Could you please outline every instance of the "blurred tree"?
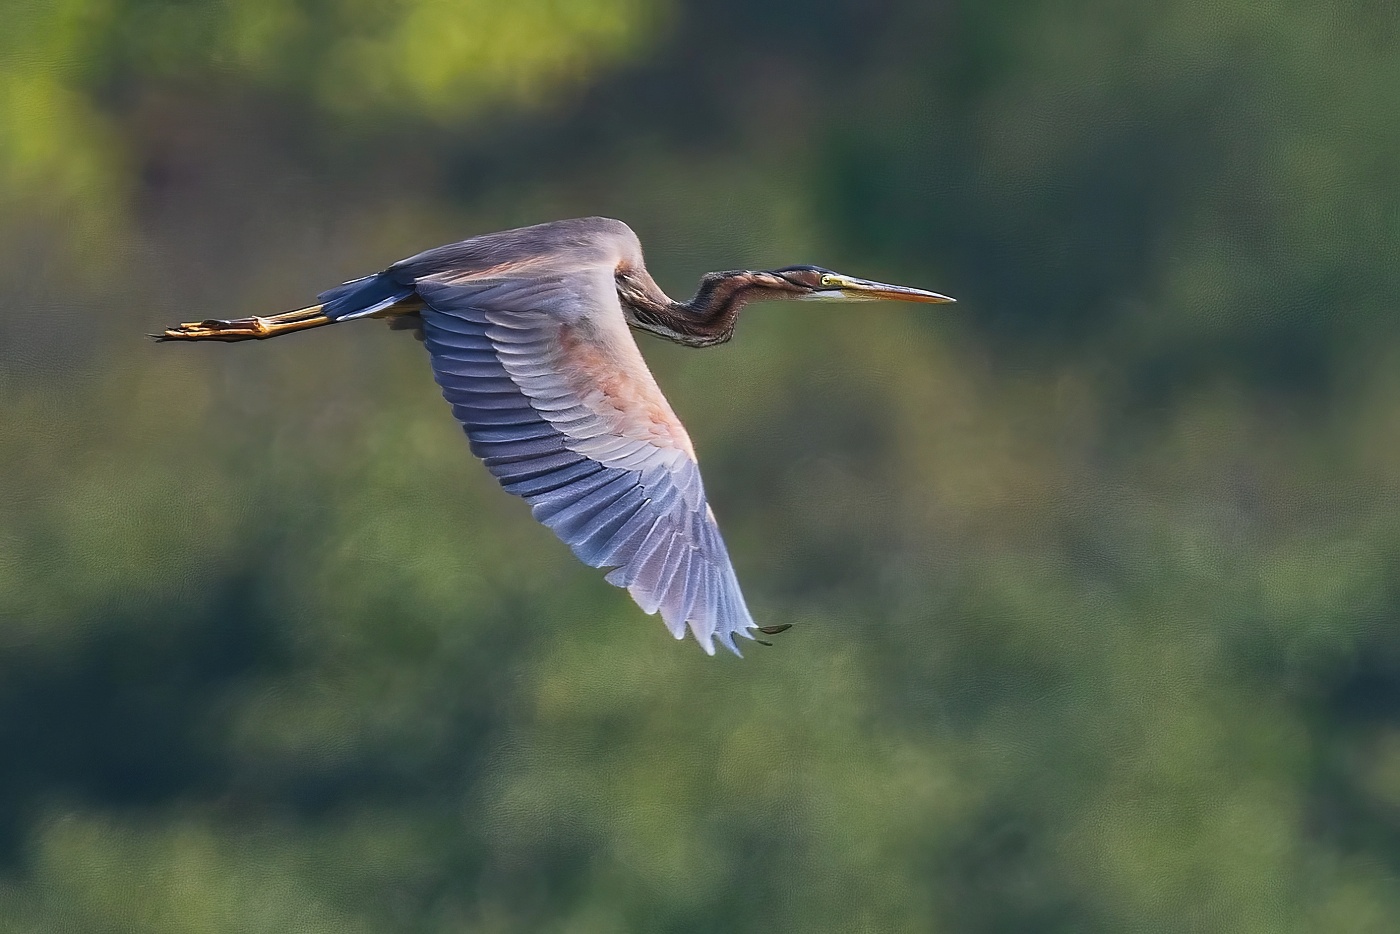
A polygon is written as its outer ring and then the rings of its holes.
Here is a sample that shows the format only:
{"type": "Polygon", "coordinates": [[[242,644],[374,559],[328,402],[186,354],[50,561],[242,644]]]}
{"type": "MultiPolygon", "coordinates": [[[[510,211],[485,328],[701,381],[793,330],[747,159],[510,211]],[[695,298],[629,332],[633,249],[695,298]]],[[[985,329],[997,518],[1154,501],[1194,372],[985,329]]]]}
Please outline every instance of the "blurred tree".
{"type": "Polygon", "coordinates": [[[153,88],[199,86],[213,93],[221,86],[304,101],[351,118],[397,121],[419,119],[458,121],[492,107],[530,108],[587,78],[597,66],[618,60],[654,34],[665,9],[651,0],[581,0],[565,4],[542,0],[447,2],[440,0],[398,0],[384,5],[341,0],[222,0],[206,4],[161,0],[6,0],[6,35],[0,42],[0,194],[50,199],[66,210],[108,211],[130,186],[134,153],[123,147],[119,113],[153,88]]]}
{"type": "Polygon", "coordinates": [[[1396,279],[1397,21],[1385,4],[1112,3],[722,2],[176,2],[0,0],[0,743],[0,931],[1262,931],[1389,931],[1400,914],[1400,637],[1396,279]],[[731,664],[680,645],[574,561],[472,462],[414,343],[366,324],[255,347],[155,348],[140,335],[173,319],[281,308],[423,247],[511,224],[596,212],[623,216],[641,232],[661,280],[680,293],[705,269],[810,261],[948,290],[963,301],[950,313],[776,305],[747,312],[734,345],[700,355],[646,341],[644,349],[694,436],[737,564],[758,614],[799,624],[780,646],[731,664]]]}

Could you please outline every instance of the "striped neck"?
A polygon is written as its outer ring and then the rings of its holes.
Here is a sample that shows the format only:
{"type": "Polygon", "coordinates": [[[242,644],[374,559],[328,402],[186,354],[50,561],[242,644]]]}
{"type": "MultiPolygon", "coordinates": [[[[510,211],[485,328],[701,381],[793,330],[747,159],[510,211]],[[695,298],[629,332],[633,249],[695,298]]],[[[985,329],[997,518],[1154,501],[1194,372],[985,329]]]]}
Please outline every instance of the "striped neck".
{"type": "Polygon", "coordinates": [[[724,343],[732,337],[738,314],[747,303],[757,300],[795,297],[796,288],[782,278],[766,272],[739,270],[709,273],[702,279],[695,295],[690,301],[682,303],[671,300],[647,275],[645,281],[635,274],[618,276],[619,298],[629,324],[633,327],[686,346],[707,347],[724,343]]]}

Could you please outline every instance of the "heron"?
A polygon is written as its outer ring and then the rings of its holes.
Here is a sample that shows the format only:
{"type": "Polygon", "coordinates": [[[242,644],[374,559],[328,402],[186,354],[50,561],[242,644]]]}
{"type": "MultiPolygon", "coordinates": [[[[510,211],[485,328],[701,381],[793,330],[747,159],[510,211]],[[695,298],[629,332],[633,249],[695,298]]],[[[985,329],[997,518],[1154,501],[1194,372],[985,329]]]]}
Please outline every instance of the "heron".
{"type": "Polygon", "coordinates": [[[896,300],[940,304],[954,300],[939,293],[847,276],[813,265],[704,274],[693,298],[683,303],[669,298],[647,271],[637,235],[622,221],[590,216],[486,234],[432,249],[322,292],[316,304],[279,314],[178,324],[153,337],[165,341],[256,341],[365,318],[387,318],[392,329],[413,331],[426,347],[435,380],[468,438],[470,447],[505,490],[527,501],[535,518],[553,531],[586,566],[609,569],[604,580],[627,591],[646,614],[658,613],[678,641],[689,631],[710,656],[717,641],[739,656],[735,638],[777,634],[790,626],[757,626],[749,610],[704,490],[692,441],[653,377],[629,328],[691,347],[710,347],[729,341],[744,305],[759,300],[896,300]]]}

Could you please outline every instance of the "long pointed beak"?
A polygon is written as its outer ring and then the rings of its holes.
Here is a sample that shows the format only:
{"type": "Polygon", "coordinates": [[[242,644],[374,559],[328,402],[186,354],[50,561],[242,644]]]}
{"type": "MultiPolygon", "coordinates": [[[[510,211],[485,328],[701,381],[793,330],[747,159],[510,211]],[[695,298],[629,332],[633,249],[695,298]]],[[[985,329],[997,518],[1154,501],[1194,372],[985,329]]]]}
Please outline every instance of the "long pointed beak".
{"type": "Polygon", "coordinates": [[[954,303],[956,299],[939,293],[915,288],[884,283],[841,275],[828,275],[823,277],[823,286],[839,292],[843,298],[850,300],[892,300],[925,303],[954,303]]]}

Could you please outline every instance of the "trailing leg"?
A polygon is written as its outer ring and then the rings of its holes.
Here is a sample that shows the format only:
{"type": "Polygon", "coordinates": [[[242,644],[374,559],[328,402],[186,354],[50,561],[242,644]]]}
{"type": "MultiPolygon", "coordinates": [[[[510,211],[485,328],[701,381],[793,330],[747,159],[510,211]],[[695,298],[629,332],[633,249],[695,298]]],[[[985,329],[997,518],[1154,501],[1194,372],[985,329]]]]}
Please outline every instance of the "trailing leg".
{"type": "Polygon", "coordinates": [[[151,335],[156,341],[183,340],[212,340],[229,342],[267,339],[295,331],[318,327],[334,323],[334,319],[322,315],[322,304],[270,316],[257,316],[234,319],[209,319],[201,322],[178,324],[157,335],[151,335]]]}

